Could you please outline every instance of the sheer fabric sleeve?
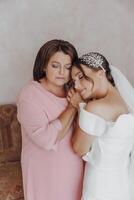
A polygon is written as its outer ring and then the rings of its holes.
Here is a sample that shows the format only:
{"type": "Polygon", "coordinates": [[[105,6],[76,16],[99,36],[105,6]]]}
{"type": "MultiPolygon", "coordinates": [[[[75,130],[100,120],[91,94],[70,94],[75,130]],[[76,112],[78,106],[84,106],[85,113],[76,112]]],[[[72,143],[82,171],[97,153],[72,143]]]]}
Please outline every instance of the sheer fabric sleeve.
{"type": "Polygon", "coordinates": [[[133,200],[134,198],[134,112],[133,115],[131,115],[133,118],[132,127],[130,123],[129,128],[129,130],[132,129],[132,140],[131,140],[133,143],[132,149],[130,155],[130,159],[129,174],[129,179],[130,183],[129,181],[130,187],[130,194],[131,200],[133,200]]]}
{"type": "Polygon", "coordinates": [[[105,132],[107,128],[107,124],[105,120],[102,118],[96,115],[85,110],[84,107],[87,104],[83,103],[80,103],[79,120],[79,125],[82,130],[86,133],[90,135],[99,136],[103,135],[105,132]]]}
{"type": "Polygon", "coordinates": [[[62,128],[62,125],[59,119],[56,119],[50,122],[45,112],[40,106],[30,102],[23,100],[19,102],[18,103],[17,107],[18,111],[18,115],[17,113],[18,119],[19,121],[23,129],[23,130],[32,141],[37,145],[47,150],[51,150],[51,149],[55,150],[58,140],[57,142],[57,137],[59,132],[62,128]]]}
{"type": "Polygon", "coordinates": [[[130,155],[130,163],[129,174],[130,188],[130,196],[132,200],[134,199],[134,146],[133,148],[130,155]]]}

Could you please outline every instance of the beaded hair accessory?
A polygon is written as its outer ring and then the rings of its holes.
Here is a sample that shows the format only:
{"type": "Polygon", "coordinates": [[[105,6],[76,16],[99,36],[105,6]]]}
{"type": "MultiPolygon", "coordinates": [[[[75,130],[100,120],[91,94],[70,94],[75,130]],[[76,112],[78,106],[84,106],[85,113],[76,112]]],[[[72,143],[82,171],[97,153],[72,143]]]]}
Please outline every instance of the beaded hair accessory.
{"type": "Polygon", "coordinates": [[[105,71],[105,70],[103,66],[102,67],[103,59],[98,53],[91,52],[91,53],[84,54],[84,55],[79,58],[80,61],[85,63],[95,69],[100,68],[98,67],[103,68],[101,69],[105,71]]]}

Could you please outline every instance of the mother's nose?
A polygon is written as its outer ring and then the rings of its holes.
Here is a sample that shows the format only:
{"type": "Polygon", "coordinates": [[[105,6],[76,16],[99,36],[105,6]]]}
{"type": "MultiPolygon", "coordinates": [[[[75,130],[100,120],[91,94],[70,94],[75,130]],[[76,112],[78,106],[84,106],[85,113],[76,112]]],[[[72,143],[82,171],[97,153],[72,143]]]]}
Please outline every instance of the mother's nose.
{"type": "Polygon", "coordinates": [[[64,71],[64,67],[60,67],[59,70],[59,74],[63,75],[65,70],[64,71]]]}

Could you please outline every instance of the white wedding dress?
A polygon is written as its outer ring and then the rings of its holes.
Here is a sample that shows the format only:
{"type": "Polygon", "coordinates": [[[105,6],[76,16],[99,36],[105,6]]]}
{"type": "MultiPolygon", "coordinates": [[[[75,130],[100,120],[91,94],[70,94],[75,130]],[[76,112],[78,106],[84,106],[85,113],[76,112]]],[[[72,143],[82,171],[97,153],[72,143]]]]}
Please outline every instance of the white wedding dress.
{"type": "Polygon", "coordinates": [[[131,196],[132,191],[131,190],[133,180],[131,176],[131,154],[133,150],[134,146],[134,113],[124,114],[120,115],[116,121],[117,122],[110,122],[106,121],[102,118],[92,113],[87,112],[84,108],[85,104],[81,102],[80,106],[79,121],[79,125],[82,130],[88,134],[96,136],[91,149],[83,158],[86,162],[84,180],[83,185],[83,189],[82,200],[134,200],[131,196]]]}

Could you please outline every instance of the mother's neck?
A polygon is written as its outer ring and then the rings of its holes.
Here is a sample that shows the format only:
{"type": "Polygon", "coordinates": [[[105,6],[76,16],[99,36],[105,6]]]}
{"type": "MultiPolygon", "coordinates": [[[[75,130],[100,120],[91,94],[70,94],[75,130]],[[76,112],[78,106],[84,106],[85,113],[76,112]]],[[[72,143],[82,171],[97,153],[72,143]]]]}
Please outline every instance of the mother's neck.
{"type": "Polygon", "coordinates": [[[64,86],[57,86],[52,84],[45,79],[42,79],[40,82],[43,87],[50,92],[57,96],[62,98],[66,97],[66,92],[64,86]]]}

